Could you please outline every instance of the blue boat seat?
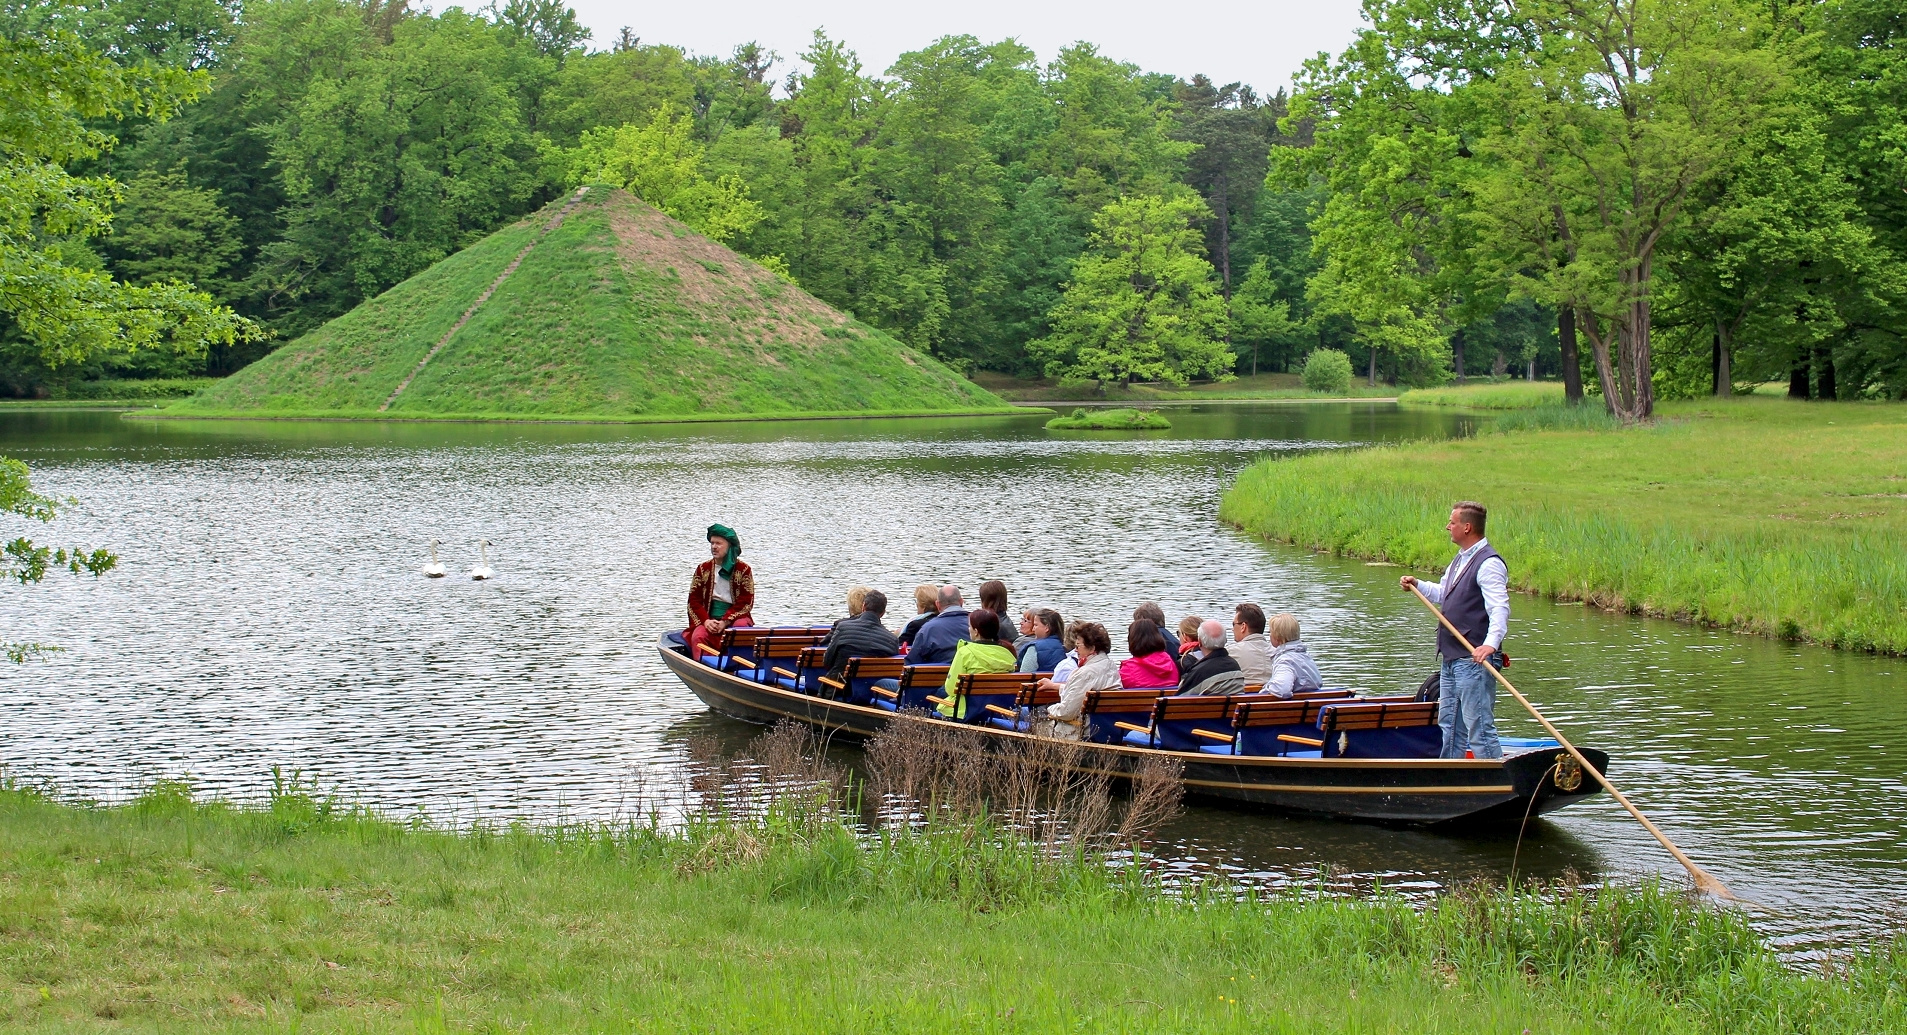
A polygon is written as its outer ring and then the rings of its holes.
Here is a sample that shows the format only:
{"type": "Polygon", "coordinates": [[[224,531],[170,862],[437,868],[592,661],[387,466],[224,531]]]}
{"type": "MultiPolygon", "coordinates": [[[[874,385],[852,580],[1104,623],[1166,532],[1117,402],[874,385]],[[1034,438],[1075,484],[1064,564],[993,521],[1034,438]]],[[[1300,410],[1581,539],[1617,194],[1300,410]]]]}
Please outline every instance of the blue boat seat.
{"type": "Polygon", "coordinates": [[[1165,691],[1160,689],[1128,689],[1088,691],[1082,710],[1082,739],[1098,743],[1121,743],[1126,733],[1144,723],[1148,723],[1158,701],[1165,691]]]}
{"type": "Polygon", "coordinates": [[[1441,750],[1441,730],[1437,724],[1437,702],[1386,701],[1373,702],[1322,704],[1317,721],[1319,745],[1325,758],[1435,758],[1441,750]]]}
{"type": "Polygon", "coordinates": [[[818,680],[820,695],[836,697],[854,704],[866,706],[874,703],[876,696],[871,685],[878,680],[890,679],[897,680],[902,676],[904,665],[901,656],[889,657],[850,657],[843,666],[842,677],[838,682],[823,677],[818,680]]]}
{"type": "Polygon", "coordinates": [[[931,707],[925,698],[941,695],[950,665],[903,665],[898,687],[893,690],[871,686],[874,705],[888,711],[897,711],[909,709],[927,710],[931,707]]]}

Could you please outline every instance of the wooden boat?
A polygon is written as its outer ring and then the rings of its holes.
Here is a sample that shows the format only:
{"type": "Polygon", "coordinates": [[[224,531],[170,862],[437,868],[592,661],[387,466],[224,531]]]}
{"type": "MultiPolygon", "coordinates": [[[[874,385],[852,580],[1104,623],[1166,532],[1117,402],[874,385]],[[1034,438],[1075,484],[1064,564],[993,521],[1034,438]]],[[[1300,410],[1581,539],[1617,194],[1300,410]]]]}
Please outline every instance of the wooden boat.
{"type": "MultiPolygon", "coordinates": [[[[1148,756],[1166,755],[1182,761],[1187,794],[1214,804],[1345,819],[1407,824],[1514,823],[1553,811],[1599,792],[1601,784],[1558,747],[1507,743],[1503,760],[1415,758],[1338,758],[1219,754],[1132,746],[1124,743],[1085,743],[1091,763],[1122,777],[1148,756]]],[[[659,637],[658,648],[664,664],[713,710],[741,720],[767,724],[790,718],[829,733],[835,740],[855,741],[876,734],[895,717],[894,711],[817,696],[739,675],[690,658],[675,633],[659,637]]],[[[1007,743],[1031,734],[982,724],[953,724],[983,743],[1007,743]]],[[[1585,755],[1600,770],[1607,771],[1607,753],[1584,748],[1585,755]]]]}

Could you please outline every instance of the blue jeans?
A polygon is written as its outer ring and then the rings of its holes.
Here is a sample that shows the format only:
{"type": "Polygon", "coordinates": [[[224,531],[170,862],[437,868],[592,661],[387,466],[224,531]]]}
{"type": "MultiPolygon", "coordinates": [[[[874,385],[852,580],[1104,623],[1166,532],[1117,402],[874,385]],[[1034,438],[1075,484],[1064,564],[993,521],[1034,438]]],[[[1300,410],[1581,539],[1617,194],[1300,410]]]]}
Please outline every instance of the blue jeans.
{"type": "Polygon", "coordinates": [[[1440,674],[1441,693],[1439,707],[1439,720],[1442,731],[1441,758],[1462,758],[1470,751],[1478,759],[1501,759],[1502,754],[1494,719],[1497,680],[1485,666],[1466,658],[1461,660],[1443,660],[1440,674]]]}

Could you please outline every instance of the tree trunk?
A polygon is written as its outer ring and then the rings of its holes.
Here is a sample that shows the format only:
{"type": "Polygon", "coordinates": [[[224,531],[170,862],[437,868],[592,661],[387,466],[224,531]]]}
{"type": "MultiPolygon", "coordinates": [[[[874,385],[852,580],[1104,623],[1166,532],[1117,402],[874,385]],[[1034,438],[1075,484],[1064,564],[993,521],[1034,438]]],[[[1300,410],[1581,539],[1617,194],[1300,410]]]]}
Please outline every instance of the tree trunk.
{"type": "Polygon", "coordinates": [[[1789,398],[1802,399],[1808,399],[1810,395],[1808,369],[1805,359],[1791,368],[1790,380],[1787,394],[1789,398]]]}
{"type": "Polygon", "coordinates": [[[1377,383],[1377,350],[1374,345],[1371,349],[1368,374],[1368,383],[1370,387],[1375,387],[1377,383]]]}
{"type": "Polygon", "coordinates": [[[1731,336],[1719,322],[1716,329],[1714,362],[1715,368],[1714,394],[1719,397],[1732,397],[1732,377],[1731,336]]]}
{"type": "Polygon", "coordinates": [[[1594,363],[1605,404],[1606,413],[1622,417],[1619,409],[1620,397],[1620,387],[1611,359],[1609,338],[1601,333],[1594,314],[1584,314],[1580,328],[1590,340],[1594,363]]]}
{"type": "Polygon", "coordinates": [[[1834,363],[1831,349],[1824,345],[1817,345],[1814,351],[1816,382],[1816,398],[1825,401],[1832,401],[1838,398],[1834,363]]]}
{"type": "Polygon", "coordinates": [[[1507,359],[1504,355],[1501,350],[1496,350],[1494,354],[1492,369],[1492,374],[1493,378],[1502,378],[1506,376],[1507,368],[1507,359]]]}
{"type": "Polygon", "coordinates": [[[1452,342],[1456,380],[1460,385],[1466,381],[1465,369],[1466,363],[1464,347],[1464,329],[1458,329],[1452,337],[1452,342]]]}
{"type": "Polygon", "coordinates": [[[1561,349],[1561,371],[1565,392],[1566,405],[1580,405],[1584,400],[1577,336],[1576,313],[1572,306],[1564,306],[1558,312],[1558,336],[1561,349]]]}
{"type": "Polygon", "coordinates": [[[1527,359],[1527,365],[1526,380],[1532,382],[1536,381],[1536,366],[1534,357],[1532,356],[1527,359]]]}

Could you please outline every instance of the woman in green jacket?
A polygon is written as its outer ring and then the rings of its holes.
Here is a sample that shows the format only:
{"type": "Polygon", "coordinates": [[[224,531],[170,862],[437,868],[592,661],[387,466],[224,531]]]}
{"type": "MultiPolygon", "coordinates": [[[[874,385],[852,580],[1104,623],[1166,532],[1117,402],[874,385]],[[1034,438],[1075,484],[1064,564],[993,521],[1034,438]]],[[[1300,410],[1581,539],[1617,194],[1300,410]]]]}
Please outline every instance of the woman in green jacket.
{"type": "Polygon", "coordinates": [[[969,638],[958,643],[944,687],[945,698],[936,710],[945,717],[955,717],[956,692],[961,676],[968,673],[1006,673],[1016,671],[1016,660],[1010,648],[998,642],[999,630],[999,616],[983,607],[969,613],[969,638]]]}

